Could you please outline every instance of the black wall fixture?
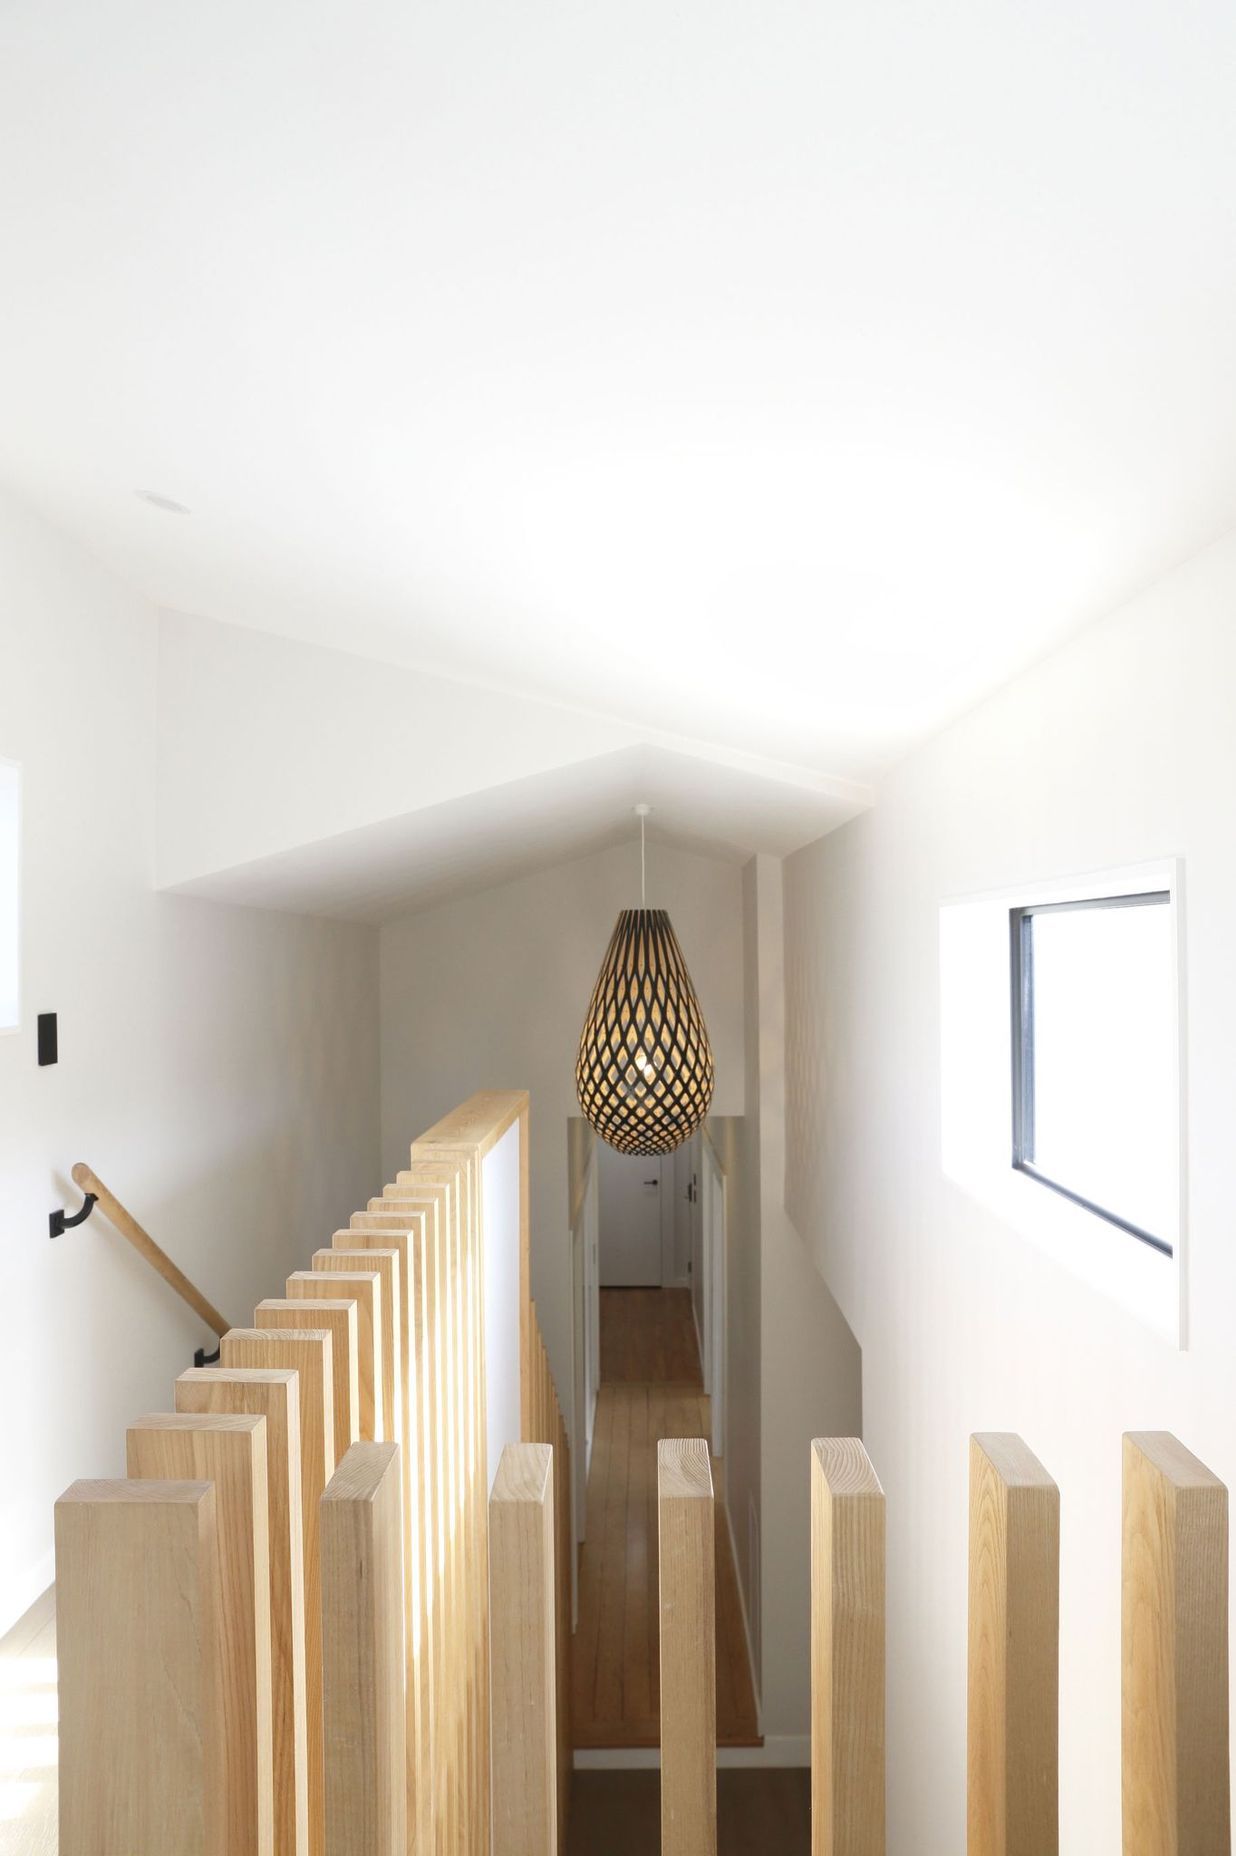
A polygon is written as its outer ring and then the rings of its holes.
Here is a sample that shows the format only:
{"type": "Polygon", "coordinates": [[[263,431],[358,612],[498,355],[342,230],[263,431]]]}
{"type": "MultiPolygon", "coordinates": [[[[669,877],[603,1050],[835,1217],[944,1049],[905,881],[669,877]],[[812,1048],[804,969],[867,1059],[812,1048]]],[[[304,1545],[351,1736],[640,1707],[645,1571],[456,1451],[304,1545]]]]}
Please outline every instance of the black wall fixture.
{"type": "Polygon", "coordinates": [[[69,1216],[64,1209],[56,1209],[49,1214],[49,1235],[52,1240],[63,1235],[66,1230],[79,1226],[89,1218],[98,1201],[96,1193],[86,1192],[82,1207],[75,1215],[69,1216]]]}
{"type": "Polygon", "coordinates": [[[37,1037],[38,1063],[41,1068],[58,1063],[58,1036],[57,1015],[54,1011],[37,1014],[37,1037]]]}

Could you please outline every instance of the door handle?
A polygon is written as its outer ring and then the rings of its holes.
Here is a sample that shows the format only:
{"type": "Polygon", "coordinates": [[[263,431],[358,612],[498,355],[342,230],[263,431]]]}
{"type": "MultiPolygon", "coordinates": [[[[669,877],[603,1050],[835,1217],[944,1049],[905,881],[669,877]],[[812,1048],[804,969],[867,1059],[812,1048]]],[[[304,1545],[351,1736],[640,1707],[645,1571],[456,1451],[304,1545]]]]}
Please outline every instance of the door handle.
{"type": "Polygon", "coordinates": [[[643,1183],[647,1186],[659,1187],[659,1179],[646,1179],[643,1183]]]}

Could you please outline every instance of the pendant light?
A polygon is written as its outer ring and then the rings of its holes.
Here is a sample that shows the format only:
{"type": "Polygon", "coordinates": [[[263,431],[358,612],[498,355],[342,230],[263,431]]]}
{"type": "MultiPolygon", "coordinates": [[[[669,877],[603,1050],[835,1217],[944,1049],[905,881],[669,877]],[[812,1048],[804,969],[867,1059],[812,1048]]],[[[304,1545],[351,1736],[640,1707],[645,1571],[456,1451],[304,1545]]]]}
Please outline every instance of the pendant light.
{"type": "Polygon", "coordinates": [[[667,911],[646,908],[645,821],[651,807],[640,804],[634,809],[640,820],[641,908],[621,911],[591,999],[580,1040],[576,1077],[578,1099],[586,1119],[601,1138],[621,1153],[655,1155],[675,1150],[702,1124],[715,1088],[713,1059],[703,1015],[667,911]]]}

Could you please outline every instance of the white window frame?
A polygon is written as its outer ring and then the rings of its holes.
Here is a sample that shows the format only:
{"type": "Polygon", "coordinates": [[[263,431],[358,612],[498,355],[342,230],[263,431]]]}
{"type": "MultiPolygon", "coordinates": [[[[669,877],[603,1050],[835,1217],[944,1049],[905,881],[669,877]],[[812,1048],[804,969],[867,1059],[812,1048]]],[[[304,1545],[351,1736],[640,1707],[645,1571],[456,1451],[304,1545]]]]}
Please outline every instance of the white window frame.
{"type": "MultiPolygon", "coordinates": [[[[20,1032],[22,1021],[22,828],[23,806],[22,766],[19,762],[0,756],[0,772],[13,774],[16,799],[15,828],[13,851],[14,867],[14,1015],[12,1022],[0,1016],[0,1036],[20,1032]]],[[[3,998],[0,994],[0,1015],[4,1010],[3,998]]],[[[4,844],[0,841],[0,856],[5,854],[4,844]]]]}
{"type": "Polygon", "coordinates": [[[941,1157],[944,1174],[1063,1268],[1089,1283],[1177,1348],[1187,1347],[1187,1221],[1184,982],[1184,876],[1182,859],[1171,859],[1035,883],[942,903],[940,911],[941,1043],[941,1157]],[[1050,1190],[1013,1166],[1010,1139],[1013,1034],[1010,995],[1009,928],[1011,910],[1063,902],[1085,902],[1166,890],[1170,914],[1175,1012],[1174,1095],[1178,1108],[1175,1142],[1177,1226],[1164,1234],[1173,1247],[1170,1256],[1129,1234],[1096,1211],[1050,1190]]]}

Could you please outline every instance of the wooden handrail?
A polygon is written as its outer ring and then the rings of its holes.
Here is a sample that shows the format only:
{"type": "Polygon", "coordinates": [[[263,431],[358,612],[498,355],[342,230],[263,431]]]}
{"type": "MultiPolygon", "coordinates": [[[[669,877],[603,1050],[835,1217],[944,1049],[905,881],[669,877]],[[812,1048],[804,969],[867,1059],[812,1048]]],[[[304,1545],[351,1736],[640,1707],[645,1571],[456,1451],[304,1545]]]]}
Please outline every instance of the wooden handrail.
{"type": "Polygon", "coordinates": [[[72,1168],[71,1178],[83,1191],[94,1195],[101,1210],[114,1227],[220,1338],[227,1334],[231,1325],[205,1297],[114,1196],[88,1165],[78,1162],[72,1168]]]}

